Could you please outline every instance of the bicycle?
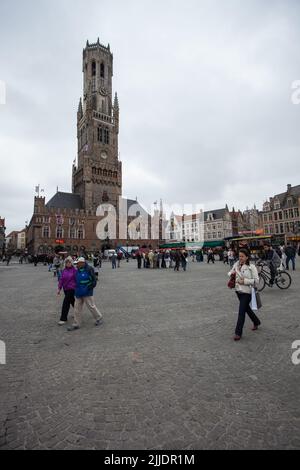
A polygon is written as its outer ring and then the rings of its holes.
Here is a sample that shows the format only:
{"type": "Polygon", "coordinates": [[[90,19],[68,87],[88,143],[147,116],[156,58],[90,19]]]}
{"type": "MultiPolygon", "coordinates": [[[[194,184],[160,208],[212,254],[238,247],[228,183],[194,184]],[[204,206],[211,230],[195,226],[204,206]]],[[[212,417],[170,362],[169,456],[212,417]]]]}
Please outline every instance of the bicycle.
{"type": "MultiPolygon", "coordinates": [[[[263,262],[259,262],[255,265],[258,269],[259,279],[258,289],[257,287],[258,292],[264,291],[265,286],[272,287],[271,280],[271,273],[268,264],[263,262]],[[268,270],[265,269],[268,268],[268,270]]],[[[291,286],[292,280],[291,276],[282,268],[278,268],[275,277],[274,281],[278,288],[285,290],[291,286]]]]}

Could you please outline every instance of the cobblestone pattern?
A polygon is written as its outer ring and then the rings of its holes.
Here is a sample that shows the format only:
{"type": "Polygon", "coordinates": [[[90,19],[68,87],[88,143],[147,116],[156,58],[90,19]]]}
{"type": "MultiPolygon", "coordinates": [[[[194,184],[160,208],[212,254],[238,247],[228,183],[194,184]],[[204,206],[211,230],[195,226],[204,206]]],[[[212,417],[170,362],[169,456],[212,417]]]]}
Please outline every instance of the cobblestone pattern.
{"type": "Polygon", "coordinates": [[[105,264],[95,298],[106,320],[102,328],[95,328],[90,313],[85,311],[81,330],[71,333],[57,326],[62,298],[56,297],[56,282],[44,266],[0,266],[0,339],[6,342],[8,363],[0,368],[0,449],[188,449],[300,449],[300,367],[291,364],[292,342],[300,338],[299,289],[300,272],[293,273],[293,284],[289,291],[283,292],[276,287],[263,293],[264,309],[259,313],[263,327],[257,332],[252,332],[247,319],[243,340],[238,343],[232,341],[237,313],[237,298],[227,287],[227,268],[221,264],[211,265],[191,263],[188,272],[138,270],[133,262],[113,271],[105,264]]]}

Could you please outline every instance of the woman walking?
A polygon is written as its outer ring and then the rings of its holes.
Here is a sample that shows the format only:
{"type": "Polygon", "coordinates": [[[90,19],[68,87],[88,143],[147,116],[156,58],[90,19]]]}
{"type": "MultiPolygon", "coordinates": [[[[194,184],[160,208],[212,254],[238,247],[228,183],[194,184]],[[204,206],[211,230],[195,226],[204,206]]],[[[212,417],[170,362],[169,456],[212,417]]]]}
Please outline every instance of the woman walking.
{"type": "Polygon", "coordinates": [[[239,249],[239,261],[235,263],[232,269],[228,274],[231,278],[235,278],[235,289],[240,303],[239,306],[239,310],[238,319],[235,332],[234,340],[239,341],[242,337],[246,314],[247,313],[253,323],[252,331],[256,331],[261,323],[250,307],[252,287],[259,283],[259,278],[257,270],[255,266],[250,264],[250,254],[248,250],[244,249],[239,249]]]}
{"type": "Polygon", "coordinates": [[[65,268],[63,271],[59,280],[58,289],[58,296],[63,288],[65,296],[63,302],[61,316],[60,320],[58,324],[61,326],[68,322],[68,315],[71,304],[74,308],[75,301],[76,275],[77,271],[73,264],[73,259],[70,257],[68,257],[65,262],[65,268]]]}

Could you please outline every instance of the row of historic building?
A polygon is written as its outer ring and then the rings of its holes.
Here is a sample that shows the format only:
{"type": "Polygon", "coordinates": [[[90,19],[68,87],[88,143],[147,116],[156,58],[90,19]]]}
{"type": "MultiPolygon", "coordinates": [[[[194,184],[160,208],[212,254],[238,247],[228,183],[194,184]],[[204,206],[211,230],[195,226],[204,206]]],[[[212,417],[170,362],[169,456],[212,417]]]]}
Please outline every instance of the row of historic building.
{"type": "Polygon", "coordinates": [[[127,237],[119,238],[108,222],[99,238],[97,232],[97,225],[102,218],[82,209],[78,209],[74,203],[75,198],[71,197],[69,193],[57,193],[47,204],[44,197],[35,197],[35,205],[32,220],[28,227],[20,231],[11,232],[5,239],[5,219],[0,219],[0,253],[4,252],[5,244],[8,251],[23,251],[27,249],[29,253],[47,254],[59,250],[64,250],[76,253],[83,251],[95,252],[102,249],[108,243],[112,246],[140,245],[156,247],[163,242],[174,243],[178,241],[195,242],[205,241],[206,246],[221,246],[224,241],[234,237],[254,235],[271,235],[280,243],[294,242],[295,244],[300,242],[300,185],[293,187],[289,184],[286,191],[270,198],[263,206],[263,210],[259,211],[256,207],[242,211],[234,209],[230,210],[227,205],[223,208],[196,214],[179,216],[172,214],[168,221],[163,215],[163,208],[156,212],[159,219],[157,237],[152,237],[152,228],[153,222],[149,216],[147,227],[147,231],[143,233],[143,220],[139,225],[137,222],[143,210],[137,201],[125,200],[129,209],[133,209],[128,220],[135,222],[132,230],[129,222],[127,237]],[[140,227],[140,233],[136,233],[138,224],[140,227]]]}

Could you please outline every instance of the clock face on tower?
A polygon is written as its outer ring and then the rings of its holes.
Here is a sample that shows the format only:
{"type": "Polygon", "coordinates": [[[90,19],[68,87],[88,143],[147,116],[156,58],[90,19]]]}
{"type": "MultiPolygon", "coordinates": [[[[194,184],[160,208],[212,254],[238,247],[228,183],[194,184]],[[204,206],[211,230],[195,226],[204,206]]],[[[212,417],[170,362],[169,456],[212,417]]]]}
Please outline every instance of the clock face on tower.
{"type": "Polygon", "coordinates": [[[100,94],[103,96],[107,96],[108,94],[108,90],[107,92],[106,88],[102,87],[100,89],[100,94]]]}
{"type": "Polygon", "coordinates": [[[102,151],[101,154],[101,158],[105,160],[106,160],[108,156],[106,152],[104,151],[102,151]]]}

